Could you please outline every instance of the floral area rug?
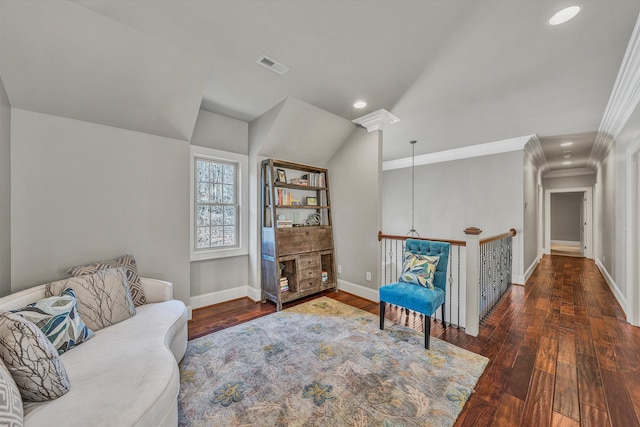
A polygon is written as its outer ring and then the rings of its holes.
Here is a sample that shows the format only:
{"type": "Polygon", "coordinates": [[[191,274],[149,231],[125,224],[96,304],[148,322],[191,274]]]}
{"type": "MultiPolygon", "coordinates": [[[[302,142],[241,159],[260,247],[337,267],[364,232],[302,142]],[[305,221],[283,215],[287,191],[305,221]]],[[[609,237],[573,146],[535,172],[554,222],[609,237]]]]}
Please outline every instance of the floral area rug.
{"type": "Polygon", "coordinates": [[[180,426],[421,426],[449,426],[453,425],[489,359],[431,337],[431,350],[424,350],[423,334],[387,321],[384,331],[379,330],[379,317],[326,297],[322,298],[190,341],[185,358],[181,363],[181,388],[178,399],[180,426]]]}

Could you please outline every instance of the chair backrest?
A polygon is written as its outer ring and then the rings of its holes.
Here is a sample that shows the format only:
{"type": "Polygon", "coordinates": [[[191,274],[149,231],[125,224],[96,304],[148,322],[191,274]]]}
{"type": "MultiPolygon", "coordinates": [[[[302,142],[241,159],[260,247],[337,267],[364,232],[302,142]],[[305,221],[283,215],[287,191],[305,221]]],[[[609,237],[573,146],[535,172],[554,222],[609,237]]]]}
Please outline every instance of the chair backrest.
{"type": "Polygon", "coordinates": [[[446,276],[450,251],[450,243],[446,242],[436,242],[427,240],[407,239],[405,243],[405,250],[417,254],[431,256],[439,256],[440,259],[437,265],[434,280],[434,286],[441,289],[446,293],[446,286],[447,280],[446,276]]]}

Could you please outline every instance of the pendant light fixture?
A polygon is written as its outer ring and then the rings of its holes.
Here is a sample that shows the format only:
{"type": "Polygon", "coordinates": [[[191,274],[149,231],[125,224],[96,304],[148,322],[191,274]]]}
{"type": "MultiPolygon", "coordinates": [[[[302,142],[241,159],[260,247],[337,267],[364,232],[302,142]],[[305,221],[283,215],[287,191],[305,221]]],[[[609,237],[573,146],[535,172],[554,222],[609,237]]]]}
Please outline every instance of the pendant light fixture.
{"type": "Polygon", "coordinates": [[[420,234],[416,230],[414,224],[414,219],[415,197],[415,144],[418,142],[414,140],[409,142],[412,146],[412,168],[411,191],[411,197],[412,201],[411,208],[411,228],[407,234],[409,236],[416,237],[420,237],[420,234]]]}

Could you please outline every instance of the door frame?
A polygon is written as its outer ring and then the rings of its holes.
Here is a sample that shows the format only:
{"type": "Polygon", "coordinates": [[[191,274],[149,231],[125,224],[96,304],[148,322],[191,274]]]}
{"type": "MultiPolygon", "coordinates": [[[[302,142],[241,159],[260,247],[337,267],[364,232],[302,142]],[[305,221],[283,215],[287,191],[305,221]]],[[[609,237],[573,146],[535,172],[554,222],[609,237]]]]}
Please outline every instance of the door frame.
{"type": "Polygon", "coordinates": [[[638,282],[640,279],[640,272],[637,267],[640,256],[640,248],[636,238],[640,235],[638,221],[640,218],[640,175],[640,141],[640,137],[627,146],[625,162],[626,170],[626,219],[627,229],[625,234],[626,240],[626,272],[627,290],[626,294],[627,304],[627,319],[632,325],[640,326],[640,285],[638,282]]]}
{"type": "Polygon", "coordinates": [[[544,253],[548,255],[550,254],[551,232],[550,234],[551,211],[550,202],[551,204],[551,193],[568,193],[581,192],[585,194],[586,214],[584,232],[584,246],[586,246],[584,253],[585,258],[592,259],[593,255],[593,187],[574,187],[572,188],[563,188],[545,189],[545,227],[544,253]]]}

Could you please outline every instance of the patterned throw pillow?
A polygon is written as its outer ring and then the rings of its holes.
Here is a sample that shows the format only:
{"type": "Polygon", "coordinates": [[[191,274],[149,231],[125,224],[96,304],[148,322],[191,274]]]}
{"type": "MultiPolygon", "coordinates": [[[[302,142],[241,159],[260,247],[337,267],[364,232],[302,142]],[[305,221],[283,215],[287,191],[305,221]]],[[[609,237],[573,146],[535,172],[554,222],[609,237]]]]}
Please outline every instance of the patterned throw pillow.
{"type": "Polygon", "coordinates": [[[60,354],[85,341],[93,337],[94,333],[85,324],[78,313],[76,297],[74,292],[70,287],[63,291],[61,296],[54,296],[46,298],[22,308],[11,311],[36,324],[45,335],[51,342],[60,354]]]}
{"type": "Polygon", "coordinates": [[[400,276],[400,281],[403,282],[416,284],[430,289],[434,289],[433,281],[435,276],[436,267],[439,260],[439,256],[428,256],[416,254],[405,250],[405,258],[402,272],[400,276]]]}
{"type": "Polygon", "coordinates": [[[72,288],[77,298],[78,311],[84,322],[91,330],[96,331],[134,316],[136,311],[129,291],[129,287],[123,267],[100,270],[92,274],[69,278],[45,284],[45,296],[59,296],[66,288],[72,288]]]}
{"type": "Polygon", "coordinates": [[[24,400],[38,402],[53,400],[63,395],[69,391],[70,385],[66,370],[56,350],[48,339],[37,326],[17,314],[6,312],[0,314],[0,355],[13,378],[24,400]]]}
{"type": "Polygon", "coordinates": [[[16,384],[7,368],[0,359],[0,426],[15,427],[23,427],[23,404],[21,396],[16,384]]]}
{"type": "Polygon", "coordinates": [[[135,306],[139,306],[145,303],[146,299],[141,281],[139,276],[135,259],[133,255],[125,255],[121,257],[113,260],[97,262],[87,265],[70,268],[67,272],[73,276],[81,276],[95,273],[95,272],[111,268],[122,267],[124,268],[130,288],[131,296],[135,306]]]}

